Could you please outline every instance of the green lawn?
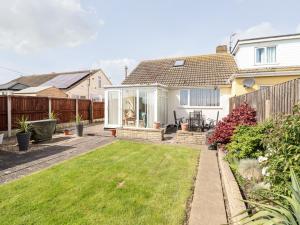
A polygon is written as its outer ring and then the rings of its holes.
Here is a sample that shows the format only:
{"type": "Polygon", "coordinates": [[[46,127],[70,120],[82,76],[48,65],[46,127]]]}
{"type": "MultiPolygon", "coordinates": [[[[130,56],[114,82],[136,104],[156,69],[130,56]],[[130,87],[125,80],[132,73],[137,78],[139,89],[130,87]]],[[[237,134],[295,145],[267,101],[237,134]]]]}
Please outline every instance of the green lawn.
{"type": "Polygon", "coordinates": [[[162,145],[145,144],[126,141],[120,141],[63,163],[51,168],[8,184],[0,186],[0,225],[22,224],[26,225],[35,224],[45,225],[50,224],[72,224],[123,225],[182,225],[185,215],[185,209],[187,200],[191,194],[191,188],[193,183],[199,151],[185,147],[162,145]]]}

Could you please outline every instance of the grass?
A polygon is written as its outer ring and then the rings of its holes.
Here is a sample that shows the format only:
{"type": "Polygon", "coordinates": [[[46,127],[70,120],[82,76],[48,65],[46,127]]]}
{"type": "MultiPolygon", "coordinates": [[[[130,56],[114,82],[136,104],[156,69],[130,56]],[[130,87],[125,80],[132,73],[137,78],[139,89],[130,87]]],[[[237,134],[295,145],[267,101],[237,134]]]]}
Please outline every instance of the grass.
{"type": "Polygon", "coordinates": [[[124,141],[120,141],[58,165],[51,168],[0,187],[0,225],[27,224],[25,225],[38,224],[44,225],[53,224],[66,224],[79,225],[90,224],[113,225],[182,225],[185,219],[185,212],[187,200],[192,194],[191,188],[193,183],[199,151],[191,148],[175,146],[146,144],[124,141]]]}

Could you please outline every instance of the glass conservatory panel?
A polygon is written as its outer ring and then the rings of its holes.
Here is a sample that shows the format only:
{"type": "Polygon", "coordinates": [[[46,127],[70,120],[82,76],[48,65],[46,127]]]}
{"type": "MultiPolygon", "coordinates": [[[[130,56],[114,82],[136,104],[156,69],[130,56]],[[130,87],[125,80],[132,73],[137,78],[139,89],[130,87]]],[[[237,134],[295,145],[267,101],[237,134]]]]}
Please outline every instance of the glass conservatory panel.
{"type": "Polygon", "coordinates": [[[154,121],[154,101],[155,103],[154,95],[154,91],[152,90],[139,90],[139,127],[142,128],[152,128],[154,121]]]}
{"type": "Polygon", "coordinates": [[[119,92],[117,91],[108,91],[108,124],[113,125],[117,125],[119,122],[119,118],[118,120],[119,114],[119,92]]]}
{"type": "Polygon", "coordinates": [[[158,92],[158,120],[161,124],[162,126],[166,125],[167,121],[167,95],[166,91],[159,89],[158,92]]]}
{"type": "Polygon", "coordinates": [[[122,102],[123,107],[122,114],[123,126],[130,127],[135,127],[136,125],[137,117],[136,119],[137,103],[137,99],[136,95],[137,93],[135,89],[124,89],[123,92],[123,104],[122,102]]]}

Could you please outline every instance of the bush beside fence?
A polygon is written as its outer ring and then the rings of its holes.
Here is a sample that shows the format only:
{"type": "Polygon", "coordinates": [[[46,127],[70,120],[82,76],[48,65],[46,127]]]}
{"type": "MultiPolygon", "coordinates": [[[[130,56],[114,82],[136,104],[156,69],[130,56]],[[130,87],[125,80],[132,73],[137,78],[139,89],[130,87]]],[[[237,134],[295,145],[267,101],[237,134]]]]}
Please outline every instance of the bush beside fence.
{"type": "Polygon", "coordinates": [[[0,131],[8,131],[10,126],[13,129],[17,127],[17,122],[20,117],[24,114],[30,121],[37,120],[46,119],[49,117],[49,113],[53,112],[57,115],[58,123],[65,123],[74,122],[77,113],[82,116],[83,120],[87,120],[92,121],[95,119],[104,119],[104,102],[92,102],[91,100],[75,99],[55,98],[39,97],[17,96],[0,96],[0,131]]]}
{"type": "Polygon", "coordinates": [[[230,112],[236,107],[240,106],[244,101],[257,111],[257,121],[262,122],[271,117],[273,117],[279,114],[291,114],[294,105],[298,103],[300,99],[299,88],[300,79],[297,79],[289,81],[279,84],[260,90],[256,91],[246,94],[230,98],[230,112]]]}

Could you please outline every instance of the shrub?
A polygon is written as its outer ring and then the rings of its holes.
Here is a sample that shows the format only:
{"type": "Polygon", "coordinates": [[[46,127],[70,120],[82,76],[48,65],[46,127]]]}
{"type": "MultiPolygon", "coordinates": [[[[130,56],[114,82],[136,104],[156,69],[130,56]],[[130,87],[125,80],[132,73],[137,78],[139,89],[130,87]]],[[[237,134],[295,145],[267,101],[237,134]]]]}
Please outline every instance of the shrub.
{"type": "Polygon", "coordinates": [[[226,158],[229,160],[234,159],[239,160],[248,158],[252,158],[256,159],[260,156],[263,156],[266,149],[263,143],[263,141],[272,125],[272,122],[264,122],[266,123],[261,123],[254,126],[249,126],[243,125],[236,128],[229,144],[227,144],[226,148],[228,151],[226,158]]]}
{"type": "Polygon", "coordinates": [[[289,178],[290,170],[293,169],[298,177],[300,174],[300,109],[299,105],[294,107],[294,111],[293,115],[289,115],[280,117],[274,120],[274,126],[271,130],[269,135],[264,139],[264,143],[267,147],[266,155],[267,159],[264,164],[267,169],[267,175],[264,179],[271,185],[271,189],[275,192],[281,194],[288,194],[289,190],[288,188],[291,183],[290,176],[289,178]]]}
{"type": "Polygon", "coordinates": [[[213,133],[209,138],[208,140],[210,144],[214,143],[218,143],[225,144],[229,143],[232,136],[235,128],[240,125],[255,125],[256,123],[256,117],[255,119],[256,114],[255,110],[248,105],[247,103],[243,103],[243,104],[236,108],[232,110],[232,112],[218,123],[213,133]]]}
{"type": "Polygon", "coordinates": [[[262,180],[262,174],[261,169],[259,163],[256,159],[242,159],[239,163],[238,167],[238,171],[239,173],[244,179],[249,180],[254,182],[258,182],[262,180]]]}
{"type": "MultiPolygon", "coordinates": [[[[256,212],[253,216],[248,216],[240,221],[240,224],[255,225],[259,224],[262,225],[267,225],[271,224],[278,225],[300,225],[300,181],[292,169],[291,173],[290,178],[292,182],[291,186],[288,186],[290,194],[285,196],[283,195],[277,195],[271,192],[269,193],[273,195],[273,198],[269,198],[265,199],[267,201],[260,203],[249,201],[244,201],[256,208],[256,212]],[[274,198],[280,198],[281,201],[273,201],[274,198]],[[286,204],[282,204],[282,202],[286,202],[286,204]]],[[[241,212],[242,216],[245,212],[241,212]]]]}

